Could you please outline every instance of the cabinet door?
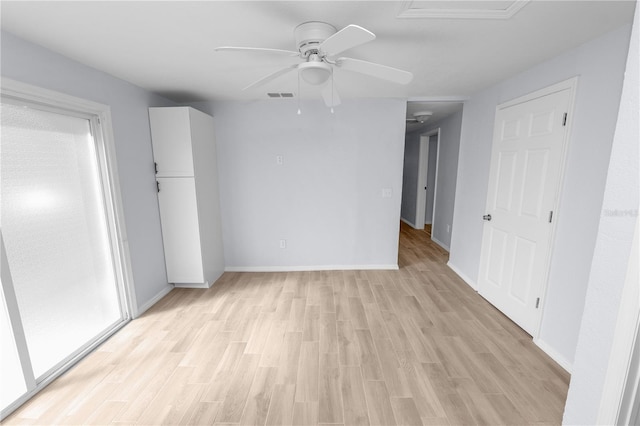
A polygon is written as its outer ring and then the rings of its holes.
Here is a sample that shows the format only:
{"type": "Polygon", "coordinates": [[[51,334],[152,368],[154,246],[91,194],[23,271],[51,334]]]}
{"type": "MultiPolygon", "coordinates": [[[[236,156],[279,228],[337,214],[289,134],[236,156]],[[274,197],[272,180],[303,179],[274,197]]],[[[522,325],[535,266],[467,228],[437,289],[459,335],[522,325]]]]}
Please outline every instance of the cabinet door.
{"type": "Polygon", "coordinates": [[[176,177],[193,176],[194,172],[192,150],[192,143],[189,111],[189,107],[169,107],[167,108],[149,108],[153,151],[159,177],[176,177]]]}
{"type": "Polygon", "coordinates": [[[159,188],[159,202],[168,281],[172,283],[204,283],[200,238],[196,198],[195,183],[193,178],[158,178],[159,188]]]}

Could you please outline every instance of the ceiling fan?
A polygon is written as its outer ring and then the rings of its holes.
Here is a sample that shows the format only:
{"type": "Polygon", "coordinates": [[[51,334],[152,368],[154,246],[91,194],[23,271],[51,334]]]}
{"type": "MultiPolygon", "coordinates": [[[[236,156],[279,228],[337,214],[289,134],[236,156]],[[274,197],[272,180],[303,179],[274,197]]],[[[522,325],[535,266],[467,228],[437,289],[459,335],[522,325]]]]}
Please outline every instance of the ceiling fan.
{"type": "Polygon", "coordinates": [[[413,118],[407,118],[406,121],[408,123],[419,123],[421,124],[427,121],[433,114],[433,112],[429,111],[422,111],[414,113],[413,114],[413,118]]]}
{"type": "Polygon", "coordinates": [[[290,65],[263,77],[242,89],[246,90],[258,87],[296,69],[299,77],[309,84],[316,86],[323,86],[322,95],[327,106],[334,106],[339,104],[340,100],[333,84],[327,84],[328,80],[333,77],[334,69],[342,69],[367,75],[384,80],[400,84],[407,84],[414,78],[412,73],[380,64],[346,57],[336,57],[340,53],[373,40],[377,37],[371,32],[357,25],[349,25],[338,32],[334,26],[323,22],[311,21],[298,25],[294,30],[294,37],[298,51],[252,47],[237,47],[227,46],[215,48],[215,51],[235,51],[294,57],[298,56],[303,61],[294,65],[290,65]]]}

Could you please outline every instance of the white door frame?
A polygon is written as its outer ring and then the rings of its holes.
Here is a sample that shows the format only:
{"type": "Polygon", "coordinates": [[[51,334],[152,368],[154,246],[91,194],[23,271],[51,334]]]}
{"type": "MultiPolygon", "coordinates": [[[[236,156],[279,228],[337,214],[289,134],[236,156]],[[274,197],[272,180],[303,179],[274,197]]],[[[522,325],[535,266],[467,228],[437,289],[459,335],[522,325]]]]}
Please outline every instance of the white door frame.
{"type": "Polygon", "coordinates": [[[640,380],[640,373],[637,366],[640,349],[640,292],[638,287],[639,273],[638,257],[639,253],[639,228],[640,224],[637,219],[632,246],[630,253],[626,278],[620,299],[620,306],[607,370],[598,415],[598,424],[629,424],[634,401],[638,396],[638,384],[640,380]]]}
{"type": "Polygon", "coordinates": [[[431,222],[432,231],[435,225],[435,216],[437,196],[437,190],[438,172],[440,153],[440,128],[436,128],[426,133],[420,135],[419,148],[419,155],[417,179],[416,208],[415,229],[424,229],[425,224],[426,206],[426,196],[425,185],[428,171],[429,141],[431,136],[437,135],[436,170],[434,186],[434,191],[433,214],[431,222]]]}
{"type": "MultiPolygon", "coordinates": [[[[109,106],[5,78],[1,78],[0,93],[5,97],[40,105],[45,109],[51,108],[88,116],[92,134],[95,139],[104,194],[105,212],[109,222],[109,237],[114,263],[118,294],[123,320],[104,335],[88,343],[73,354],[64,364],[37,383],[32,371],[24,374],[28,390],[12,404],[0,412],[0,419],[4,418],[66,371],[83,357],[88,354],[138,314],[134,285],[122,204],[110,110],[109,106]]],[[[9,312],[11,325],[18,349],[18,353],[23,371],[31,370],[26,343],[21,325],[13,284],[4,250],[4,244],[0,244],[2,268],[2,287],[9,312]]],[[[0,243],[3,239],[0,233],[0,243]]]]}

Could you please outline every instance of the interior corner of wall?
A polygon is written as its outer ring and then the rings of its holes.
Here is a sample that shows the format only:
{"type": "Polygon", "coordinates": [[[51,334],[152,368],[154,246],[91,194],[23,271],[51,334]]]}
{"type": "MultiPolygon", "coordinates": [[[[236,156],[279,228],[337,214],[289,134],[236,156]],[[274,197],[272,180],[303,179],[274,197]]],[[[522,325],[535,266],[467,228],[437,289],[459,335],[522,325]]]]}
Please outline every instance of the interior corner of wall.
{"type": "Polygon", "coordinates": [[[561,367],[570,374],[572,373],[573,363],[567,359],[564,355],[561,354],[541,337],[536,337],[533,341],[537,346],[551,358],[561,367]]]}
{"type": "Polygon", "coordinates": [[[447,266],[462,279],[465,283],[469,285],[473,290],[478,291],[478,288],[477,283],[466,274],[458,267],[450,261],[447,261],[447,266]]]}

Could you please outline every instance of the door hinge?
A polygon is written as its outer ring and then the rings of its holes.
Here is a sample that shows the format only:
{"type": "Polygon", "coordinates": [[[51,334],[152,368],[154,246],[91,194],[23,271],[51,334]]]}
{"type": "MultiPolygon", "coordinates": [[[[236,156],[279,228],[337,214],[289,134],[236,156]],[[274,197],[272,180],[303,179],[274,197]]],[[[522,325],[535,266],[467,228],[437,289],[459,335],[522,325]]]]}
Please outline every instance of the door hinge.
{"type": "Polygon", "coordinates": [[[539,307],[540,298],[538,298],[537,297],[536,302],[535,308],[538,309],[539,307]]]}
{"type": "Polygon", "coordinates": [[[548,222],[551,223],[552,221],[553,215],[553,211],[550,211],[549,214],[548,222]]]}
{"type": "Polygon", "coordinates": [[[158,193],[160,192],[160,188],[159,181],[156,181],[156,188],[158,193]]]}
{"type": "Polygon", "coordinates": [[[561,125],[566,126],[568,115],[569,114],[565,112],[564,115],[563,120],[563,124],[561,125]]]}

